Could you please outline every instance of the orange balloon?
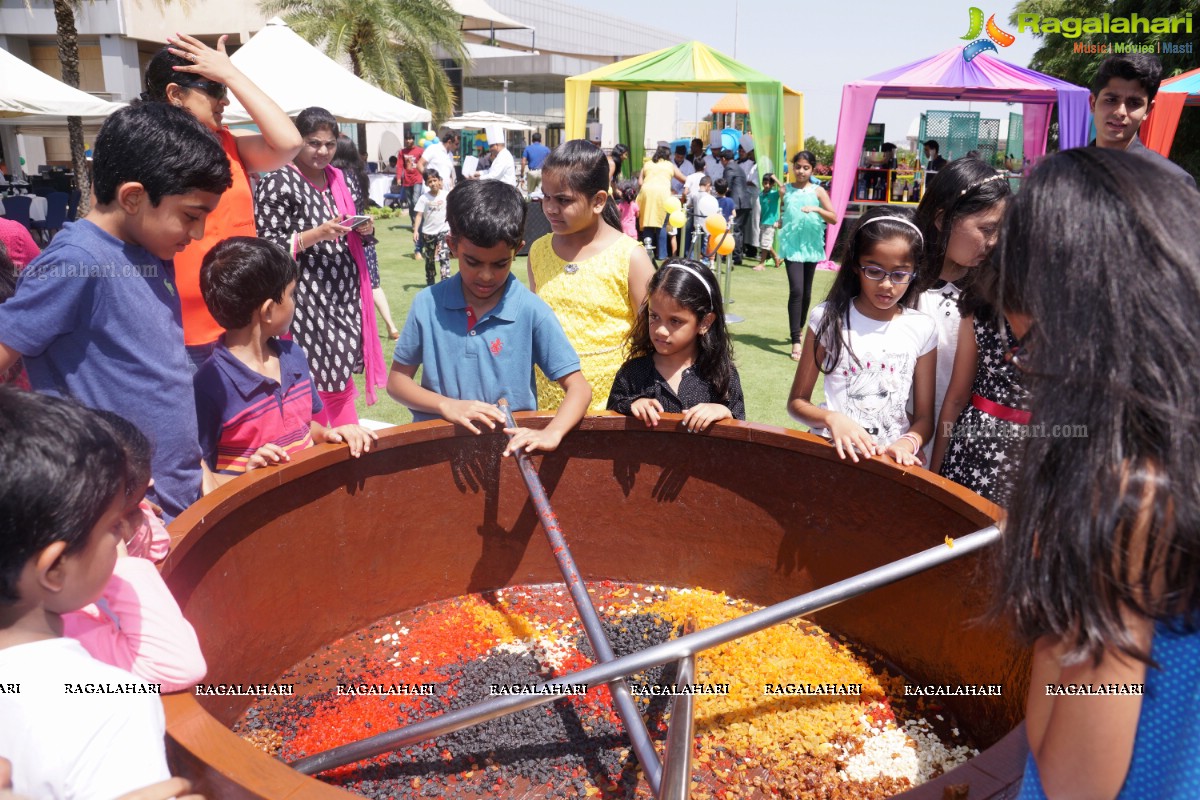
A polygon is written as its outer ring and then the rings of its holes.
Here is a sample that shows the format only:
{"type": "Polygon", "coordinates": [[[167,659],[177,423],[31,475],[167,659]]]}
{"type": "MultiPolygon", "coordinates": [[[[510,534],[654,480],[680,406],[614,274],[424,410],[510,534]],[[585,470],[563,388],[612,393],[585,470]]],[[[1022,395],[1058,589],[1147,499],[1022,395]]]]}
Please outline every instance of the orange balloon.
{"type": "Polygon", "coordinates": [[[717,253],[723,256],[731,254],[733,252],[735,245],[735,238],[731,235],[727,234],[722,237],[717,247],[717,253]]]}
{"type": "Polygon", "coordinates": [[[714,214],[707,217],[705,221],[705,228],[710,236],[717,236],[727,230],[727,223],[722,214],[714,214]]]}

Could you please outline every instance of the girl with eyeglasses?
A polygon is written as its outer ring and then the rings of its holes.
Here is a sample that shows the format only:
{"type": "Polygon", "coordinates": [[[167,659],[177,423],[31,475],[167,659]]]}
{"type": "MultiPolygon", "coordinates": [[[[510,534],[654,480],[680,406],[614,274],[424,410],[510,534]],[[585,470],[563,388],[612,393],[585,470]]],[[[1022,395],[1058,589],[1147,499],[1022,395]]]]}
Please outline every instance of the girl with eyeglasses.
{"type": "Polygon", "coordinates": [[[215,50],[192,36],[180,34],[150,60],[145,76],[146,91],[141,95],[142,102],[165,102],[188,111],[218,137],[230,163],[233,180],[232,187],[223,193],[215,210],[207,218],[203,238],[193,242],[174,258],[175,278],[181,303],[185,342],[193,372],[208,358],[223,330],[209,312],[200,293],[199,276],[202,259],[216,243],[230,236],[256,236],[253,193],[249,174],[276,170],[291,161],[301,149],[301,136],[285,112],[231,62],[225,51],[226,36],[220,36],[215,50]],[[221,123],[232,91],[261,132],[231,131],[221,123]]]}
{"type": "Polygon", "coordinates": [[[865,213],[850,240],[846,256],[825,302],[813,308],[787,407],[791,416],[818,434],[829,438],[840,456],[858,462],[860,456],[887,455],[904,466],[919,465],[921,448],[933,431],[933,400],[937,339],[934,323],[928,315],[900,304],[921,265],[923,239],[908,209],[874,208],[865,213]],[[825,402],[819,406],[813,403],[813,393],[818,374],[824,374],[825,402]],[[905,407],[911,391],[916,399],[911,422],[905,407]]]}

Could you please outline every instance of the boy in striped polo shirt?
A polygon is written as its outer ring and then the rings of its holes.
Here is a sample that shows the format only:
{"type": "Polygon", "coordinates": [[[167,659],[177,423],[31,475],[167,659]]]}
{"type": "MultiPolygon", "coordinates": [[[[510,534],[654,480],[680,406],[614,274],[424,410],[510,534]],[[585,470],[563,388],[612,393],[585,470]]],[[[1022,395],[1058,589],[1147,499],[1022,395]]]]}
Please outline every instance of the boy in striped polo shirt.
{"type": "Polygon", "coordinates": [[[329,429],[312,419],[323,408],[302,350],[294,341],[277,338],[289,330],[295,308],[294,295],[298,273],[297,265],[282,248],[265,240],[252,237],[231,237],[221,242],[206,255],[201,268],[200,289],[211,314],[226,330],[209,359],[198,369],[193,381],[207,489],[249,471],[290,461],[291,455],[317,443],[347,443],[354,458],[368,451],[377,434],[356,424],[329,429]]]}

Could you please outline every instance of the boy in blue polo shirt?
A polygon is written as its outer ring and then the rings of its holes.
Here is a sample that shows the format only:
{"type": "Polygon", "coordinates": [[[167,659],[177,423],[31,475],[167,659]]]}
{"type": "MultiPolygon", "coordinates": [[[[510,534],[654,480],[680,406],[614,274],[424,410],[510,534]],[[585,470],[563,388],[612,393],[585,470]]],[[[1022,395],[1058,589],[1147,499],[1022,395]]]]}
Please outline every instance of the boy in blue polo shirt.
{"type": "Polygon", "coordinates": [[[15,295],[0,307],[0,375],[22,356],[34,391],[74,398],[89,407],[111,411],[127,419],[145,433],[153,443],[151,499],[161,506],[168,522],[200,497],[201,488],[200,458],[190,372],[183,343],[180,303],[174,280],[172,257],[203,234],[206,218],[231,183],[230,165],[218,139],[188,112],[165,103],[148,103],[120,109],[106,120],[94,142],[93,179],[96,204],[83,220],[67,224],[41,255],[23,271],[15,295]]]}
{"type": "Polygon", "coordinates": [[[549,379],[558,381],[566,394],[552,421],[542,430],[517,428],[504,453],[508,455],[520,449],[551,451],[583,417],[591,400],[591,388],[580,371],[580,361],[551,308],[511,275],[511,264],[523,242],[525,206],[518,189],[498,181],[468,181],[456,186],[447,197],[450,250],[459,261],[459,274],[417,293],[396,348],[388,383],[389,395],[412,410],[415,422],[441,418],[480,434],[480,425],[492,430],[506,418],[495,403],[503,396],[514,411],[537,409],[533,365],[537,365],[549,379]],[[418,367],[423,367],[420,386],[413,380],[418,367]]]}
{"type": "Polygon", "coordinates": [[[200,367],[193,378],[200,444],[204,463],[218,485],[249,471],[290,461],[292,456],[317,443],[346,443],[356,459],[379,437],[357,423],[329,429],[312,419],[323,408],[303,351],[296,342],[279,338],[289,330],[295,308],[294,294],[299,273],[296,263],[279,245],[256,237],[228,237],[205,255],[199,277],[203,299],[214,319],[226,329],[208,360],[200,367]]]}

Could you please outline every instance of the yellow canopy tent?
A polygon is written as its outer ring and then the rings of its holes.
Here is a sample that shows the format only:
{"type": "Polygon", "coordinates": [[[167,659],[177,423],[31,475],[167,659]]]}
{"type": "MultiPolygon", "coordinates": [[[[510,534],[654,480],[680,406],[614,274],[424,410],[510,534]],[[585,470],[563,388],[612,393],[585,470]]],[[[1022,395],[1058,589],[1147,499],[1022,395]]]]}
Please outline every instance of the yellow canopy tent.
{"type": "Polygon", "coordinates": [[[565,113],[566,138],[585,138],[590,91],[593,86],[619,90],[619,139],[631,148],[629,164],[640,165],[644,155],[646,91],[662,91],[713,93],[744,93],[748,96],[759,172],[776,172],[785,161],[784,142],[795,151],[803,146],[803,94],[785,86],[780,82],[696,41],[633,57],[566,80],[565,113]]]}

